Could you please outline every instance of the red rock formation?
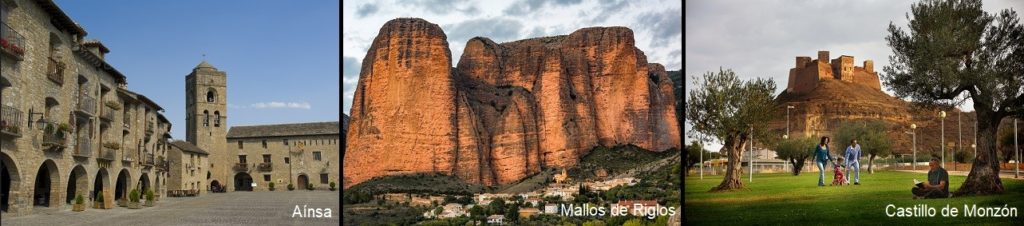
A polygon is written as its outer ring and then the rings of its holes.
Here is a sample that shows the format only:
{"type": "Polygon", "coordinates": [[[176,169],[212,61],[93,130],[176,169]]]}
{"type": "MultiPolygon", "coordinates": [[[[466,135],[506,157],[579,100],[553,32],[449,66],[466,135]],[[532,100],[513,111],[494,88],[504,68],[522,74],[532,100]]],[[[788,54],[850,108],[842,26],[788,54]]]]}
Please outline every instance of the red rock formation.
{"type": "Polygon", "coordinates": [[[398,19],[387,22],[380,30],[364,59],[359,81],[353,101],[344,165],[346,187],[376,176],[398,173],[425,172],[451,169],[451,153],[456,142],[455,103],[456,94],[451,76],[451,57],[445,35],[438,25],[419,19],[398,19]]]}
{"type": "Polygon", "coordinates": [[[435,25],[419,19],[397,19],[386,24],[367,54],[352,110],[352,119],[345,163],[345,187],[384,174],[413,172],[438,172],[452,174],[470,182],[490,185],[510,183],[539,172],[542,167],[563,167],[575,165],[580,157],[596,145],[633,144],[655,152],[681,147],[671,82],[661,65],[647,63],[645,55],[635,47],[632,30],[623,27],[585,28],[568,35],[530,39],[498,44],[486,38],[469,39],[457,68],[451,74],[444,63],[449,62],[444,35],[435,25]],[[411,57],[387,57],[404,53],[411,57]]]}

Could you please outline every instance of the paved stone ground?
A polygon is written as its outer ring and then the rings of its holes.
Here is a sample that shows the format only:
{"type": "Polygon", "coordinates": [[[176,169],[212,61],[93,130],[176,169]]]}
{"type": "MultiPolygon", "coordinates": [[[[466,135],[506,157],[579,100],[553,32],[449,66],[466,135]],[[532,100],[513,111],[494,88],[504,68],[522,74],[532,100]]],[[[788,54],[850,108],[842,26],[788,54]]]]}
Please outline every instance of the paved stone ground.
{"type": "Polygon", "coordinates": [[[5,217],[0,221],[0,225],[126,225],[299,225],[339,225],[342,213],[339,205],[341,192],[315,191],[293,191],[291,192],[235,192],[210,194],[194,197],[161,198],[154,207],[145,207],[141,209],[129,209],[122,207],[104,210],[88,208],[82,212],[73,212],[70,205],[65,209],[60,210],[38,211],[34,210],[32,215],[16,217],[5,217]],[[304,208],[331,208],[331,218],[311,218],[292,217],[296,205],[305,214],[304,208]]]}

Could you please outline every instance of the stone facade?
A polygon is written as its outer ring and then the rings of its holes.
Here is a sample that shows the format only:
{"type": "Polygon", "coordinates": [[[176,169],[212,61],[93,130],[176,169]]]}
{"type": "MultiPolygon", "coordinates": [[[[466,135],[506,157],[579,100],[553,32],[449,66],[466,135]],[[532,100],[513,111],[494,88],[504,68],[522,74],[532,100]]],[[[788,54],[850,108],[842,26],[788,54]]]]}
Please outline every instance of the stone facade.
{"type": "Polygon", "coordinates": [[[314,189],[327,190],[330,182],[335,182],[336,188],[340,187],[339,154],[340,131],[338,122],[310,123],[249,126],[240,126],[232,127],[228,134],[229,153],[233,154],[232,161],[221,163],[232,170],[232,185],[229,190],[249,190],[250,186],[237,183],[249,179],[257,185],[251,188],[254,191],[268,191],[270,181],[275,183],[275,191],[287,191],[287,185],[292,183],[297,190],[306,189],[309,183],[313,183],[314,189]]]}
{"type": "Polygon", "coordinates": [[[206,193],[207,191],[204,186],[208,185],[207,181],[209,161],[209,153],[187,142],[178,140],[170,143],[171,147],[167,157],[170,161],[170,169],[174,169],[168,177],[167,184],[167,190],[197,190],[201,193],[206,193]]]}
{"type": "Polygon", "coordinates": [[[153,189],[159,197],[165,190],[166,166],[157,162],[165,159],[170,124],[159,112],[162,108],[145,96],[129,91],[125,76],[103,60],[109,50],[98,41],[83,39],[88,33],[76,24],[53,1],[0,0],[3,46],[0,55],[0,91],[2,95],[0,155],[2,183],[0,205],[4,215],[22,215],[32,213],[34,204],[55,209],[69,208],[75,194],[83,194],[90,207],[94,197],[102,192],[105,209],[113,207],[114,200],[126,198],[128,191],[134,188],[142,190],[153,189]]]}
{"type": "Polygon", "coordinates": [[[806,93],[817,87],[821,80],[837,80],[849,83],[857,84],[866,86],[876,90],[880,90],[880,82],[878,74],[873,70],[873,60],[868,60],[864,61],[862,66],[854,66],[854,56],[844,55],[829,61],[829,51],[818,51],[818,59],[812,61],[810,57],[804,56],[797,56],[794,68],[790,69],[788,84],[786,91],[790,93],[806,93]]]}

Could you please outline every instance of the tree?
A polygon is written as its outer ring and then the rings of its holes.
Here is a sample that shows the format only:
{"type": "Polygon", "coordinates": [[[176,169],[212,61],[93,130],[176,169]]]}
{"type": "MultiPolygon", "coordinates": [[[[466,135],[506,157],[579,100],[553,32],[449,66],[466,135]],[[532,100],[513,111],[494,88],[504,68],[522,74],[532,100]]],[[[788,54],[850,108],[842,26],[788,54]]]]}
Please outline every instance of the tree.
{"type": "Polygon", "coordinates": [[[504,215],[506,220],[510,222],[518,222],[519,215],[518,210],[519,212],[519,207],[515,205],[511,205],[508,209],[504,215]]]}
{"type": "MultiPolygon", "coordinates": [[[[997,148],[999,151],[1002,162],[1007,163],[1011,160],[1015,158],[1016,152],[1014,145],[1014,133],[1012,124],[1008,124],[1008,126],[1004,125],[1005,128],[999,130],[998,143],[997,148]]],[[[1018,131],[1017,137],[1018,141],[1017,148],[1024,149],[1024,132],[1018,131]]]]}
{"type": "Polygon", "coordinates": [[[692,141],[690,145],[686,146],[685,151],[686,149],[686,161],[685,165],[687,174],[693,166],[701,161],[701,152],[705,152],[704,153],[705,158],[710,157],[710,153],[704,150],[702,145],[696,141],[692,141]]]}
{"type": "Polygon", "coordinates": [[[1000,120],[1009,116],[1024,117],[1024,42],[1024,27],[1019,23],[1020,18],[1014,10],[1006,9],[996,14],[983,12],[981,0],[965,0],[947,1],[929,0],[911,5],[912,18],[907,14],[909,34],[891,22],[888,29],[889,35],[885,38],[895,54],[889,58],[892,65],[883,67],[882,80],[898,97],[911,100],[918,104],[948,106],[958,105],[970,98],[977,115],[978,155],[966,180],[953,195],[957,196],[972,194],[982,195],[1003,193],[1004,188],[998,176],[999,167],[996,155],[995,136],[1000,120]]]}
{"type": "Polygon", "coordinates": [[[468,211],[470,212],[470,216],[475,219],[482,219],[486,217],[486,212],[483,207],[482,207],[479,205],[475,205],[468,211]]]}
{"type": "Polygon", "coordinates": [[[496,198],[493,200],[488,205],[489,209],[490,207],[490,212],[496,214],[504,214],[505,212],[505,202],[503,198],[496,198]]]}
{"type": "Polygon", "coordinates": [[[885,123],[880,121],[859,121],[858,122],[850,121],[842,123],[836,130],[835,135],[836,138],[834,143],[838,151],[837,156],[844,156],[846,147],[850,145],[852,139],[856,139],[861,146],[862,156],[866,154],[869,158],[868,165],[868,172],[873,174],[873,160],[877,157],[885,157],[891,154],[892,142],[888,135],[885,123]]]}
{"type": "Polygon", "coordinates": [[[808,158],[813,154],[814,148],[818,141],[812,137],[804,137],[800,138],[792,137],[778,142],[776,148],[777,158],[786,160],[793,166],[792,171],[793,175],[799,175],[806,160],[808,158]]]}
{"type": "Polygon", "coordinates": [[[707,72],[701,77],[693,76],[695,88],[690,91],[687,100],[687,118],[693,125],[690,132],[702,140],[709,141],[716,139],[725,143],[720,152],[728,156],[726,174],[721,183],[710,191],[727,191],[744,187],[741,178],[741,158],[749,140],[753,137],[769,137],[767,122],[776,117],[774,105],[774,94],[776,87],[774,80],[758,78],[747,82],[740,81],[738,77],[732,70],[720,69],[719,73],[707,72]]]}

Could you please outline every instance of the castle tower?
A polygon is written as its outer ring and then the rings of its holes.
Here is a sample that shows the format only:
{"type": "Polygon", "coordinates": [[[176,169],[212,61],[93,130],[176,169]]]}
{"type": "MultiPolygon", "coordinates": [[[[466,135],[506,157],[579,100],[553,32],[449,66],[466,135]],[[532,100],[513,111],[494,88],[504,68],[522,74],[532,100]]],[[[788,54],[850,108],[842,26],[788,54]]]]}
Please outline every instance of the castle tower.
{"type": "Polygon", "coordinates": [[[226,104],[226,73],[218,70],[204,60],[194,68],[190,74],[186,76],[186,141],[210,153],[209,160],[212,166],[199,166],[202,173],[210,172],[211,177],[205,186],[209,186],[214,181],[223,186],[231,184],[229,173],[230,167],[228,163],[234,162],[231,155],[226,150],[227,117],[226,104]]]}
{"type": "Polygon", "coordinates": [[[853,82],[854,66],[853,64],[854,58],[850,56],[843,55],[836,59],[832,60],[831,67],[832,65],[833,73],[836,79],[846,82],[853,82]]]}
{"type": "Polygon", "coordinates": [[[874,73],[873,66],[873,60],[865,60],[863,63],[863,67],[866,72],[870,73],[874,73]]]}

